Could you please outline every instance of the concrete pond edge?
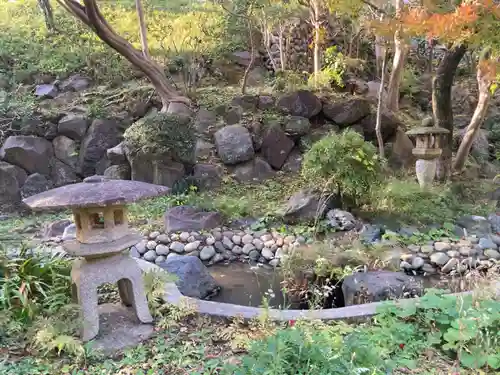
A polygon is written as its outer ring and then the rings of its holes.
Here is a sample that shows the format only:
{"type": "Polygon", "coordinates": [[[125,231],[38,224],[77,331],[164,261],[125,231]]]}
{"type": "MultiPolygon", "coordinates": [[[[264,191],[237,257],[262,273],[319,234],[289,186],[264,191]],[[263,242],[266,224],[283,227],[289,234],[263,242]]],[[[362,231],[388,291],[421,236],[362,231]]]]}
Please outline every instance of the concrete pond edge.
{"type": "MultiPolygon", "coordinates": [[[[378,308],[387,303],[387,301],[370,303],[337,308],[314,310],[302,310],[272,309],[239,305],[227,303],[201,300],[190,297],[183,296],[173,281],[165,283],[164,301],[175,306],[194,309],[197,313],[220,317],[234,318],[238,317],[246,319],[250,319],[265,316],[274,321],[305,320],[344,320],[360,318],[368,318],[377,314],[378,308]]],[[[159,266],[140,259],[136,259],[143,272],[164,272],[159,266]]],[[[418,302],[419,297],[400,300],[397,303],[401,305],[418,302]]],[[[497,282],[494,287],[496,298],[500,298],[500,282],[497,282]]],[[[468,292],[454,293],[449,295],[456,296],[466,296],[473,293],[469,290],[468,292]]]]}

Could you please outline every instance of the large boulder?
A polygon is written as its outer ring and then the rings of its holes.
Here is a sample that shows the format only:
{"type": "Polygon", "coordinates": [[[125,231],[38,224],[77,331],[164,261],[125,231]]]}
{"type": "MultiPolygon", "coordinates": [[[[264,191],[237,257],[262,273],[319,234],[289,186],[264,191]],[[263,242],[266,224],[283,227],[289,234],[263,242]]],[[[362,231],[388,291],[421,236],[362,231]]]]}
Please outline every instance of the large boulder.
{"type": "Polygon", "coordinates": [[[34,93],[37,98],[46,99],[52,99],[56,97],[58,95],[59,91],[56,85],[52,84],[40,84],[35,87],[35,91],[34,93]]]}
{"type": "Polygon", "coordinates": [[[423,295],[423,287],[421,283],[417,282],[414,278],[403,273],[386,271],[375,271],[373,272],[362,272],[353,274],[344,278],[342,285],[342,289],[345,305],[348,306],[359,304],[382,301],[384,300],[405,298],[423,295]]]}
{"type": "Polygon", "coordinates": [[[245,110],[255,110],[258,104],[259,100],[257,96],[251,95],[242,95],[233,98],[230,104],[233,106],[239,106],[245,110]]]}
{"type": "Polygon", "coordinates": [[[220,288],[216,281],[210,274],[207,268],[198,257],[192,256],[178,256],[167,259],[165,262],[158,264],[161,268],[165,270],[170,274],[175,275],[177,280],[175,282],[181,294],[185,296],[200,299],[204,299],[215,295],[220,289],[220,288]]]}
{"type": "Polygon", "coordinates": [[[131,169],[130,165],[127,163],[125,164],[118,164],[112,165],[105,170],[104,175],[105,176],[111,179],[131,180],[131,169]]]}
{"type": "Polygon", "coordinates": [[[126,152],[126,148],[123,142],[122,142],[117,145],[107,150],[106,153],[107,158],[112,165],[119,165],[123,163],[127,162],[126,152]]]}
{"type": "Polygon", "coordinates": [[[309,222],[313,221],[318,218],[322,218],[328,209],[340,205],[332,199],[319,192],[312,189],[303,189],[292,195],[289,199],[282,213],[284,221],[288,223],[309,222]]]}
{"type": "Polygon", "coordinates": [[[170,102],[167,109],[167,114],[171,114],[180,116],[193,117],[194,114],[190,107],[185,104],[181,102],[170,102]]]}
{"type": "Polygon", "coordinates": [[[74,74],[60,83],[58,88],[63,92],[71,91],[76,92],[83,91],[90,87],[91,83],[91,79],[87,77],[83,76],[79,74],[74,74]]]}
{"type": "Polygon", "coordinates": [[[323,112],[326,118],[341,126],[347,126],[358,122],[362,119],[370,114],[370,104],[367,100],[361,99],[351,99],[346,101],[338,103],[332,103],[328,102],[323,105],[323,112]]]}
{"type": "Polygon", "coordinates": [[[5,171],[11,173],[16,177],[19,187],[21,187],[27,179],[28,175],[25,170],[20,167],[17,166],[6,162],[0,161],[0,168],[1,168],[5,171]]]}
{"type": "Polygon", "coordinates": [[[106,156],[107,149],[115,146],[120,143],[121,139],[120,132],[120,125],[114,120],[94,120],[87,132],[81,144],[79,156],[79,166],[81,173],[84,177],[93,176],[96,172],[96,165],[102,158],[106,156]]]}
{"type": "Polygon", "coordinates": [[[165,186],[172,187],[185,176],[185,168],[183,164],[172,160],[169,156],[164,156],[151,153],[143,152],[129,153],[127,150],[127,158],[130,164],[131,170],[131,179],[135,181],[141,181],[165,186]]]}
{"type": "Polygon", "coordinates": [[[263,181],[274,176],[276,174],[271,167],[266,161],[259,157],[257,157],[250,161],[236,165],[233,172],[236,180],[241,183],[258,183],[263,181]]]}
{"type": "Polygon", "coordinates": [[[244,127],[240,125],[230,125],[218,130],[215,134],[215,142],[219,156],[225,164],[235,164],[247,161],[254,157],[254,150],[251,136],[248,130],[244,127]]]}
{"type": "Polygon", "coordinates": [[[286,94],[280,98],[277,103],[277,107],[282,111],[293,116],[298,116],[308,118],[310,118],[320,113],[322,108],[322,104],[319,98],[311,92],[306,90],[300,90],[292,93],[286,94]]]}
{"type": "Polygon", "coordinates": [[[214,112],[201,108],[200,108],[195,117],[194,124],[196,131],[200,133],[204,133],[217,124],[217,116],[214,112]]]}
{"type": "Polygon", "coordinates": [[[164,216],[164,220],[165,230],[167,233],[181,231],[198,231],[211,229],[222,226],[223,220],[222,215],[216,212],[205,211],[193,206],[176,206],[167,210],[164,216]]]}
{"type": "Polygon", "coordinates": [[[273,168],[278,169],[282,167],[295,144],[286,134],[281,128],[274,126],[268,129],[262,138],[261,153],[264,158],[273,168]]]}
{"type": "Polygon", "coordinates": [[[74,140],[68,137],[62,135],[55,138],[52,142],[54,150],[55,157],[64,163],[71,167],[76,169],[78,162],[78,143],[74,140]]]}
{"type": "MultiPolygon", "coordinates": [[[[404,126],[400,122],[393,114],[389,113],[382,113],[381,120],[381,127],[382,137],[385,143],[386,142],[395,136],[398,128],[404,129],[404,126]]],[[[376,141],[376,114],[370,114],[362,119],[359,123],[359,125],[362,129],[364,137],[368,141],[376,141]]]]}
{"type": "Polygon", "coordinates": [[[222,167],[216,164],[207,164],[201,163],[195,165],[193,169],[193,176],[196,181],[196,185],[203,190],[209,190],[217,188],[221,186],[224,170],[222,167]]]}
{"type": "Polygon", "coordinates": [[[286,121],[284,129],[287,133],[293,136],[302,136],[308,134],[311,128],[311,124],[308,118],[297,116],[292,116],[286,121]]]}
{"type": "Polygon", "coordinates": [[[52,143],[41,137],[27,136],[9,136],[0,150],[0,158],[7,162],[18,166],[24,169],[29,173],[39,173],[48,175],[50,172],[50,161],[53,156],[53,150],[52,143]]]}
{"type": "Polygon", "coordinates": [[[478,238],[485,237],[490,235],[492,231],[491,223],[488,219],[482,216],[471,215],[467,215],[461,217],[456,220],[456,224],[461,228],[465,229],[467,237],[468,236],[476,235],[478,238]]]}
{"type": "Polygon", "coordinates": [[[7,163],[3,162],[0,165],[0,211],[12,211],[16,209],[21,202],[20,185],[18,182],[18,178],[17,173],[15,167],[7,163]]]}
{"type": "Polygon", "coordinates": [[[43,175],[38,173],[34,173],[29,176],[28,177],[21,189],[21,197],[24,199],[33,195],[39,194],[52,188],[53,187],[52,182],[43,175]]]}
{"type": "Polygon", "coordinates": [[[298,149],[293,149],[288,156],[286,160],[281,169],[286,172],[295,173],[299,172],[302,168],[303,156],[298,149]]]}
{"type": "Polygon", "coordinates": [[[58,127],[58,134],[62,135],[75,140],[81,140],[86,133],[90,123],[88,117],[83,114],[68,114],[59,120],[58,127]]]}
{"type": "Polygon", "coordinates": [[[53,159],[50,177],[53,183],[54,187],[58,187],[78,182],[81,180],[78,177],[74,168],[68,165],[57,159],[53,159]]]}

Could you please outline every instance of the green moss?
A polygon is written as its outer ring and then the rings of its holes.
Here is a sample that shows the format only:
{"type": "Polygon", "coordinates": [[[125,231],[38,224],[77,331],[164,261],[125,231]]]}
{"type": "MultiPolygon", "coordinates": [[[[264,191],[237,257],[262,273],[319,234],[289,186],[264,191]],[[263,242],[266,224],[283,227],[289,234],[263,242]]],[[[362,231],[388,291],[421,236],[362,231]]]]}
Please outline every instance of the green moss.
{"type": "Polygon", "coordinates": [[[176,161],[190,163],[194,162],[194,154],[196,139],[195,131],[192,123],[192,119],[188,117],[162,113],[157,113],[150,116],[146,116],[135,123],[125,131],[124,138],[127,146],[132,154],[141,153],[146,153],[169,156],[176,161]]]}

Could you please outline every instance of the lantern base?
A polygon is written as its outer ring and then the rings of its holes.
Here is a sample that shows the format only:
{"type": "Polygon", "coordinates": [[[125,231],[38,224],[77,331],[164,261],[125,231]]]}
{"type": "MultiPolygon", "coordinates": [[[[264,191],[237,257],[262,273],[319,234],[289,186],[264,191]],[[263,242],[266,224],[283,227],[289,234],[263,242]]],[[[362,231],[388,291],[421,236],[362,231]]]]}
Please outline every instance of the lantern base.
{"type": "Polygon", "coordinates": [[[430,160],[418,159],[415,164],[416,168],[416,172],[417,178],[421,188],[424,189],[431,187],[434,180],[436,174],[437,164],[437,159],[430,160]]]}

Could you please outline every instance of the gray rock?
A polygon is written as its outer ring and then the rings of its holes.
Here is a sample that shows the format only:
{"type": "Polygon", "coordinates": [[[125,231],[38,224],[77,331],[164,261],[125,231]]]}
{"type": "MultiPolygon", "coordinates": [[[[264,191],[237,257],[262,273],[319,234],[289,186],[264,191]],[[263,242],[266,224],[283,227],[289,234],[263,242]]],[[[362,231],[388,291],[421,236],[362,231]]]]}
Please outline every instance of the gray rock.
{"type": "Polygon", "coordinates": [[[272,96],[262,95],[258,97],[258,108],[262,110],[269,109],[274,107],[274,99],[272,96]]]}
{"type": "Polygon", "coordinates": [[[153,240],[149,240],[151,241],[147,241],[146,246],[146,248],[150,250],[154,250],[156,248],[157,244],[157,242],[153,240]]]}
{"type": "Polygon", "coordinates": [[[60,219],[62,220],[57,220],[52,222],[45,225],[44,225],[42,237],[47,239],[55,237],[59,237],[62,236],[67,226],[71,225],[72,222],[68,219],[60,219]]]}
{"type": "Polygon", "coordinates": [[[262,258],[263,256],[266,260],[270,260],[274,258],[274,254],[270,248],[266,248],[266,246],[261,252],[262,258]]]}
{"type": "Polygon", "coordinates": [[[420,246],[416,245],[412,245],[414,244],[407,246],[408,250],[409,250],[416,253],[420,252],[420,246]]]}
{"type": "Polygon", "coordinates": [[[237,181],[241,183],[259,183],[265,180],[274,176],[275,174],[273,170],[265,160],[259,157],[257,157],[250,161],[237,165],[234,169],[234,176],[237,181]]]}
{"type": "Polygon", "coordinates": [[[333,209],[328,211],[326,215],[328,221],[328,225],[332,228],[337,229],[343,231],[348,231],[354,229],[356,226],[356,220],[352,214],[346,211],[341,210],[337,209],[333,209]]]}
{"type": "Polygon", "coordinates": [[[169,247],[171,251],[178,253],[183,253],[185,249],[184,244],[180,243],[182,242],[175,241],[171,243],[169,247]]]}
{"type": "Polygon", "coordinates": [[[276,268],[277,267],[280,265],[280,259],[278,258],[274,258],[276,259],[273,259],[269,261],[269,265],[276,268]]]}
{"type": "Polygon", "coordinates": [[[239,106],[248,111],[254,111],[256,108],[258,104],[258,97],[253,95],[239,95],[241,96],[237,96],[232,99],[230,105],[233,106],[239,106]]]}
{"type": "Polygon", "coordinates": [[[429,264],[427,263],[426,262],[422,268],[422,270],[425,274],[432,275],[433,275],[437,273],[437,270],[429,264]]]}
{"type": "Polygon", "coordinates": [[[484,255],[489,258],[491,259],[500,260],[500,253],[497,251],[492,249],[488,249],[484,251],[484,255]]]}
{"type": "MultiPolygon", "coordinates": [[[[270,126],[262,137],[261,152],[264,159],[275,169],[280,169],[286,161],[288,156],[294,147],[295,144],[293,140],[288,137],[283,130],[275,126],[270,126]]],[[[310,120],[304,119],[308,122],[310,120]]]]}
{"type": "Polygon", "coordinates": [[[373,271],[375,272],[357,273],[348,276],[343,280],[342,289],[346,307],[357,304],[381,301],[389,299],[396,299],[411,296],[421,295],[423,292],[423,287],[414,278],[399,272],[379,271],[373,271]]]}
{"type": "Polygon", "coordinates": [[[79,74],[74,74],[59,84],[59,87],[62,92],[66,92],[70,91],[77,92],[83,91],[90,87],[91,83],[91,78],[83,76],[79,74]]]}
{"type": "Polygon", "coordinates": [[[177,256],[170,259],[170,255],[166,262],[159,265],[169,273],[177,276],[177,281],[175,282],[181,293],[186,296],[201,299],[207,298],[217,292],[220,288],[217,284],[216,280],[211,276],[207,268],[203,264],[199,258],[190,256],[177,256]]]}
{"type": "Polygon", "coordinates": [[[260,252],[257,250],[252,250],[249,254],[249,258],[252,260],[257,261],[260,257],[260,252]]]}
{"type": "Polygon", "coordinates": [[[207,261],[211,259],[216,255],[216,252],[213,246],[205,246],[201,251],[199,257],[200,255],[200,259],[204,261],[207,261]]]}
{"type": "Polygon", "coordinates": [[[281,168],[283,171],[291,173],[295,173],[299,172],[302,168],[303,157],[299,150],[295,149],[292,149],[292,150],[289,154],[285,162],[281,168]]]}
{"type": "Polygon", "coordinates": [[[62,135],[55,138],[52,142],[54,150],[55,157],[64,163],[71,167],[75,169],[78,164],[78,145],[76,141],[65,136],[62,135]]]}
{"type": "Polygon", "coordinates": [[[382,237],[382,229],[379,225],[375,225],[367,224],[368,225],[364,225],[360,233],[360,237],[363,242],[369,244],[380,241],[382,237]]]}
{"type": "Polygon", "coordinates": [[[245,244],[251,244],[253,242],[254,238],[251,234],[245,234],[242,238],[242,243],[245,244]]]}
{"type": "Polygon", "coordinates": [[[155,250],[158,255],[164,256],[168,255],[170,251],[168,246],[167,246],[163,244],[160,244],[156,246],[155,250]]]}
{"type": "Polygon", "coordinates": [[[500,246],[500,236],[498,235],[491,235],[490,237],[493,242],[498,246],[500,246]]]}
{"type": "Polygon", "coordinates": [[[241,236],[237,235],[233,235],[231,239],[233,243],[237,245],[241,245],[241,236]]]}
{"type": "Polygon", "coordinates": [[[233,105],[232,105],[227,107],[225,112],[224,115],[224,121],[225,121],[227,125],[233,125],[237,124],[241,121],[243,114],[243,109],[241,106],[233,105]]]}
{"type": "Polygon", "coordinates": [[[114,165],[120,165],[124,163],[128,162],[126,156],[126,151],[125,146],[123,142],[122,142],[117,145],[111,148],[107,149],[106,154],[107,158],[113,166],[114,165]]]}
{"type": "Polygon", "coordinates": [[[481,216],[470,215],[464,216],[458,219],[456,223],[462,228],[466,229],[467,235],[468,236],[474,235],[479,237],[488,236],[491,232],[491,226],[489,221],[485,218],[481,216]]]}
{"type": "Polygon", "coordinates": [[[493,213],[488,216],[488,221],[490,225],[493,232],[493,233],[500,234],[500,215],[496,214],[498,213],[493,213]]]}
{"type": "Polygon", "coordinates": [[[298,91],[286,94],[279,98],[277,105],[278,108],[285,113],[294,116],[298,116],[308,118],[308,119],[316,115],[320,112],[322,108],[322,103],[311,91],[303,90],[298,91]]]}
{"type": "Polygon", "coordinates": [[[214,245],[215,248],[218,253],[223,253],[227,250],[226,249],[222,242],[220,241],[216,241],[214,245]]]}
{"type": "Polygon", "coordinates": [[[52,99],[56,97],[58,95],[59,91],[56,85],[52,84],[39,84],[41,85],[36,85],[35,89],[35,93],[34,93],[37,98],[41,98],[52,99]]]}
{"type": "Polygon", "coordinates": [[[448,273],[455,269],[459,262],[459,260],[455,258],[451,258],[441,269],[441,271],[444,273],[448,273]]]}
{"type": "Polygon", "coordinates": [[[469,256],[474,254],[475,252],[475,250],[474,250],[469,247],[462,247],[459,249],[459,253],[464,256],[469,256]]]}
{"type": "Polygon", "coordinates": [[[401,261],[400,264],[400,269],[406,271],[410,270],[412,269],[412,265],[409,262],[405,261],[401,261]]]}
{"type": "Polygon", "coordinates": [[[82,140],[85,135],[90,124],[90,121],[88,117],[82,114],[69,114],[60,119],[58,125],[58,130],[57,128],[58,135],[64,136],[70,138],[70,139],[79,141],[82,140]]]}
{"type": "Polygon", "coordinates": [[[364,99],[352,99],[338,103],[325,103],[323,107],[323,112],[326,118],[341,126],[347,126],[358,122],[370,114],[370,102],[364,99]]]}
{"type": "Polygon", "coordinates": [[[434,251],[434,247],[431,245],[424,245],[423,247],[422,245],[420,251],[425,254],[430,254],[434,251]]]}
{"type": "Polygon", "coordinates": [[[225,164],[235,164],[247,161],[254,157],[254,150],[251,136],[248,130],[244,127],[240,125],[230,125],[218,130],[215,134],[215,141],[219,157],[220,157],[225,164]]]}
{"type": "Polygon", "coordinates": [[[193,169],[193,176],[197,183],[197,186],[202,190],[208,190],[215,189],[221,186],[224,174],[224,170],[221,166],[212,164],[196,164],[193,169]]]}
{"type": "Polygon", "coordinates": [[[140,254],[135,246],[132,246],[129,251],[129,255],[133,258],[140,258],[141,254],[140,254]]]}
{"type": "Polygon", "coordinates": [[[47,175],[50,173],[51,160],[53,156],[53,148],[52,143],[41,137],[27,136],[10,136],[5,141],[3,145],[0,149],[0,158],[9,163],[22,168],[31,174],[36,173],[47,175]]]}
{"type": "Polygon", "coordinates": [[[416,270],[421,268],[423,267],[425,263],[423,259],[420,257],[414,257],[412,261],[411,268],[416,270]]]}
{"type": "Polygon", "coordinates": [[[180,241],[185,242],[187,242],[190,236],[190,233],[188,232],[183,232],[181,233],[180,233],[179,237],[180,241]]]}
{"type": "Polygon", "coordinates": [[[79,166],[81,173],[84,177],[91,176],[96,173],[96,164],[102,159],[106,157],[107,150],[117,145],[121,140],[121,132],[119,124],[113,120],[94,120],[88,129],[85,136],[82,141],[79,154],[79,166]]]}
{"type": "Polygon", "coordinates": [[[168,235],[166,234],[161,234],[155,239],[159,242],[163,244],[169,244],[171,241],[168,235]]]}
{"type": "Polygon", "coordinates": [[[20,206],[21,202],[21,197],[20,186],[17,176],[16,169],[19,168],[4,162],[0,162],[0,210],[5,211],[14,211],[20,206]]]}
{"type": "Polygon", "coordinates": [[[154,262],[158,265],[166,261],[167,257],[163,255],[159,255],[155,260],[154,262]]]}
{"type": "Polygon", "coordinates": [[[453,258],[459,258],[460,256],[460,252],[456,250],[451,250],[447,252],[447,255],[453,258]]]}
{"type": "Polygon", "coordinates": [[[308,134],[311,128],[311,124],[309,119],[303,117],[295,116],[291,116],[285,124],[284,130],[287,133],[294,136],[302,136],[308,134]]]}
{"type": "Polygon", "coordinates": [[[153,250],[149,250],[143,256],[146,261],[153,262],[156,260],[157,256],[156,252],[153,250]]]}
{"type": "Polygon", "coordinates": [[[126,164],[114,165],[112,165],[105,170],[103,175],[109,178],[109,179],[128,180],[132,179],[131,178],[131,168],[130,166],[127,162],[126,164]]]}
{"type": "Polygon", "coordinates": [[[450,243],[442,242],[436,242],[434,245],[435,250],[437,251],[444,252],[450,250],[451,250],[451,245],[450,243]]]}
{"type": "Polygon", "coordinates": [[[252,242],[252,243],[255,247],[258,250],[262,250],[264,247],[264,242],[262,240],[258,239],[254,239],[252,242]]]}
{"type": "Polygon", "coordinates": [[[256,248],[252,243],[248,243],[244,245],[242,249],[243,254],[248,255],[249,255],[251,251],[256,249],[256,248]]]}
{"type": "Polygon", "coordinates": [[[233,254],[239,255],[243,254],[243,250],[241,246],[235,245],[231,250],[233,254]]]}
{"type": "Polygon", "coordinates": [[[38,173],[34,173],[27,178],[24,184],[21,189],[21,197],[24,199],[31,196],[38,194],[51,189],[53,186],[51,181],[47,179],[44,175],[38,173]]]}
{"type": "Polygon", "coordinates": [[[199,231],[212,229],[221,225],[223,221],[222,216],[216,212],[208,212],[192,206],[176,206],[167,210],[164,217],[165,228],[166,232],[173,232],[185,230],[195,230],[199,231]]]}
{"type": "Polygon", "coordinates": [[[450,259],[448,255],[444,253],[439,252],[437,253],[433,253],[430,257],[431,262],[439,266],[444,266],[449,260],[450,259]]]}
{"type": "Polygon", "coordinates": [[[179,116],[192,117],[194,116],[194,114],[190,107],[185,104],[180,102],[176,102],[172,101],[168,105],[166,113],[179,116]]]}
{"type": "Polygon", "coordinates": [[[216,253],[211,260],[212,263],[215,264],[222,262],[225,260],[224,256],[222,254],[216,253]]]}
{"type": "Polygon", "coordinates": [[[201,243],[201,241],[194,241],[196,242],[192,242],[185,245],[185,251],[188,252],[194,251],[197,250],[201,243]]]}
{"type": "Polygon", "coordinates": [[[226,249],[231,250],[233,249],[234,245],[233,243],[228,237],[224,236],[222,240],[222,243],[226,249]]]}
{"type": "Polygon", "coordinates": [[[497,249],[498,247],[492,240],[490,237],[483,237],[479,239],[479,247],[484,250],[487,249],[497,249]]]}
{"type": "Polygon", "coordinates": [[[73,240],[76,239],[76,225],[74,224],[70,224],[70,225],[66,227],[63,234],[61,238],[62,238],[63,241],[73,240]]]}
{"type": "Polygon", "coordinates": [[[283,213],[283,218],[286,223],[292,223],[304,221],[305,222],[313,221],[317,218],[322,218],[329,207],[330,203],[327,199],[318,192],[311,189],[304,189],[292,195],[287,203],[283,213]]]}
{"type": "Polygon", "coordinates": [[[216,113],[207,110],[202,108],[201,107],[197,114],[194,121],[194,126],[198,133],[205,133],[209,128],[215,126],[217,122],[217,118],[216,113]]]}

